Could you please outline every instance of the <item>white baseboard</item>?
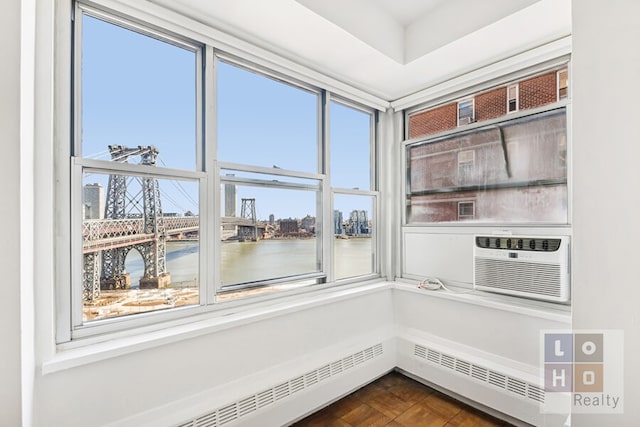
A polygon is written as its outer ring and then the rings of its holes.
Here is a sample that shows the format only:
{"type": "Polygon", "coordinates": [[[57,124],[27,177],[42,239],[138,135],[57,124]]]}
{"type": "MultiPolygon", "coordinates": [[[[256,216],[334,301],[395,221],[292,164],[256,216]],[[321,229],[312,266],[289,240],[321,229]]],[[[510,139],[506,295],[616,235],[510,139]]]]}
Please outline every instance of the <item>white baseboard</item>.
{"type": "Polygon", "coordinates": [[[139,414],[111,423],[107,427],[216,427],[286,425],[308,415],[394,369],[396,362],[395,340],[389,331],[385,339],[367,338],[321,350],[316,354],[309,354],[265,371],[242,377],[237,380],[139,414]]]}
{"type": "Polygon", "coordinates": [[[537,375],[533,374],[537,368],[529,366],[494,355],[478,351],[438,337],[434,337],[406,334],[396,338],[397,358],[397,368],[405,373],[470,405],[517,425],[554,426],[562,426],[567,415],[547,414],[541,410],[544,404],[545,392],[537,375]]]}

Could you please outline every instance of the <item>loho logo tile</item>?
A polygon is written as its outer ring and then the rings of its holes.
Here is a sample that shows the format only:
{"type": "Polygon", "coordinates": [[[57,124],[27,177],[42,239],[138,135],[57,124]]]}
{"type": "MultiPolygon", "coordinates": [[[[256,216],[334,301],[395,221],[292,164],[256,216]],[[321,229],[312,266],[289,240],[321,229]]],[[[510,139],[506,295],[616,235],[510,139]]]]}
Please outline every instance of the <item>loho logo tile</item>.
{"type": "Polygon", "coordinates": [[[570,399],[571,412],[598,413],[622,413],[623,376],[622,372],[623,336],[622,331],[546,332],[542,334],[542,346],[544,385],[547,396],[560,395],[566,397],[565,404],[558,404],[562,399],[550,399],[551,404],[563,408],[558,411],[553,410],[546,412],[567,412],[567,399],[570,399]]]}

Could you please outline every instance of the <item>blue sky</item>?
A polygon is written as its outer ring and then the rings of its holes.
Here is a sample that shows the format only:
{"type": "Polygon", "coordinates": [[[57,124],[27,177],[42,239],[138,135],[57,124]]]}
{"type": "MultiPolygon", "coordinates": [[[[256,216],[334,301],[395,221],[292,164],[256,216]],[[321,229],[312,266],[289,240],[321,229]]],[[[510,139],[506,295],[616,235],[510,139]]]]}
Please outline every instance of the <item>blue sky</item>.
{"type": "MultiPolygon", "coordinates": [[[[82,152],[84,157],[109,159],[108,145],[142,146],[153,145],[160,151],[158,166],[192,170],[196,170],[196,53],[86,16],[83,21],[82,80],[82,152]]],[[[216,99],[218,107],[218,159],[223,161],[309,172],[317,172],[317,95],[219,61],[216,99]]],[[[369,189],[369,115],[333,102],[330,106],[331,172],[332,185],[344,188],[369,189]]],[[[266,218],[273,213],[276,218],[303,217],[308,214],[314,215],[315,197],[313,192],[291,192],[250,187],[238,188],[238,215],[242,197],[255,198],[258,218],[266,218]]],[[[197,184],[160,181],[164,212],[197,211],[197,184]]],[[[371,199],[366,197],[337,197],[335,208],[342,210],[345,215],[353,209],[370,209],[371,199]]],[[[84,183],[99,182],[106,187],[106,175],[85,175],[84,183]]]]}

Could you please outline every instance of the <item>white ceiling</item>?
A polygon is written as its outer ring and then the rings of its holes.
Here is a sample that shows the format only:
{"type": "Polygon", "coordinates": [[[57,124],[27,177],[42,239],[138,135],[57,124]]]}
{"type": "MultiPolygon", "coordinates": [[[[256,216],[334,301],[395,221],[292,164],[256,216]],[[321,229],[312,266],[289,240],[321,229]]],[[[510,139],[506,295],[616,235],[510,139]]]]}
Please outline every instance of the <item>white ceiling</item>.
{"type": "Polygon", "coordinates": [[[435,84],[565,36],[571,33],[571,0],[198,0],[149,0],[154,2],[323,73],[389,101],[398,99],[435,84]]]}

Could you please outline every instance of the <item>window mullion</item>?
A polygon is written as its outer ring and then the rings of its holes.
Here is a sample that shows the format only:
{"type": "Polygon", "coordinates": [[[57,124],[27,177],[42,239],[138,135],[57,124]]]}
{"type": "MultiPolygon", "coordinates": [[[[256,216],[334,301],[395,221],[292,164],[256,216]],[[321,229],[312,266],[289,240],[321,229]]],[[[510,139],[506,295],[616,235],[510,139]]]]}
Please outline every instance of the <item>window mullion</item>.
{"type": "Polygon", "coordinates": [[[203,248],[201,259],[205,269],[204,287],[206,287],[206,304],[215,304],[217,288],[220,281],[220,250],[221,238],[220,233],[221,223],[219,203],[220,197],[220,185],[219,170],[216,163],[217,143],[217,114],[216,91],[217,78],[216,73],[217,60],[212,46],[206,46],[204,58],[204,79],[203,84],[204,106],[203,110],[204,118],[204,157],[203,161],[207,178],[204,196],[206,211],[204,218],[211,219],[210,221],[201,221],[212,227],[201,234],[201,244],[203,248]]]}
{"type": "Polygon", "coordinates": [[[333,194],[330,189],[331,167],[329,159],[331,158],[330,123],[330,110],[331,94],[327,91],[323,91],[320,101],[319,115],[319,171],[324,174],[325,178],[322,184],[322,226],[321,230],[322,240],[318,242],[317,253],[322,256],[322,261],[323,269],[327,276],[327,281],[331,283],[335,281],[334,254],[334,249],[332,244],[333,229],[332,231],[333,203],[333,194]]]}

